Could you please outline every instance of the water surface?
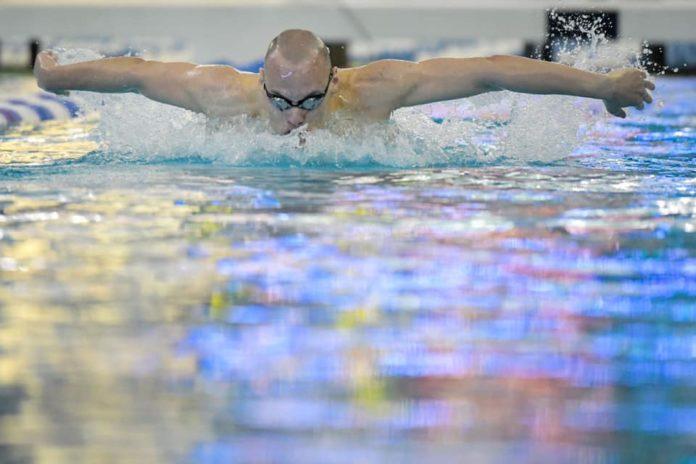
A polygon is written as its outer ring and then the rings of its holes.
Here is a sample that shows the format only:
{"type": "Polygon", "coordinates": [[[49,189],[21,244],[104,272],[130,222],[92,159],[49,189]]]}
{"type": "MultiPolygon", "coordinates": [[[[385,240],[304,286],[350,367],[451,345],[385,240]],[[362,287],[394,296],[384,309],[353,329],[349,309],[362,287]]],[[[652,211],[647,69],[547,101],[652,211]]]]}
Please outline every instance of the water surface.
{"type": "Polygon", "coordinates": [[[154,162],[114,161],[93,140],[94,120],[16,129],[0,140],[0,462],[318,462],[691,462],[696,444],[696,166],[696,81],[683,79],[660,82],[659,104],[643,116],[600,126],[572,156],[549,163],[520,164],[513,159],[434,168],[396,169],[373,165],[364,168],[240,167],[208,160],[154,162]]]}

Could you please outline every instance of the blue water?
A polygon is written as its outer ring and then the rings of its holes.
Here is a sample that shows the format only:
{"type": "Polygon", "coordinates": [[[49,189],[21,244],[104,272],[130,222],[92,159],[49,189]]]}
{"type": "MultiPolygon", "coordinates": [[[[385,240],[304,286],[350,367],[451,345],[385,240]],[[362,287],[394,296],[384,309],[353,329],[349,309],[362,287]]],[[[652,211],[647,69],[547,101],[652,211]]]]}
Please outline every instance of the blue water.
{"type": "Polygon", "coordinates": [[[82,120],[14,130],[0,139],[0,462],[317,462],[582,462],[693,462],[696,433],[696,79],[662,79],[655,97],[664,104],[601,126],[571,156],[553,161],[486,160],[435,168],[401,169],[373,164],[362,168],[240,167],[200,157],[135,161],[113,156],[93,143],[94,122],[82,120]]]}

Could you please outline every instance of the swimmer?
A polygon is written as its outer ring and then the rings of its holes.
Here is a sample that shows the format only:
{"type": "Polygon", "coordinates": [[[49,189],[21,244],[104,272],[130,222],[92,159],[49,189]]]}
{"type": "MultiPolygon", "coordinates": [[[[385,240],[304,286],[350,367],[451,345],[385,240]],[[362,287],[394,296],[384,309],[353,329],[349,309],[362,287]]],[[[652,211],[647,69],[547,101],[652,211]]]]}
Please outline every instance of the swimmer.
{"type": "Polygon", "coordinates": [[[263,66],[258,73],[241,72],[230,66],[151,61],[135,57],[116,57],[59,66],[53,52],[45,51],[38,55],[34,70],[39,86],[48,91],[63,93],[72,90],[115,93],[135,91],[153,100],[204,114],[213,119],[224,119],[244,115],[265,120],[273,132],[286,134],[302,126],[308,129],[331,126],[343,119],[377,122],[389,119],[393,111],[399,108],[467,97],[491,91],[506,90],[525,93],[569,95],[603,100],[607,111],[617,117],[626,118],[626,107],[642,108],[653,100],[649,91],[655,88],[643,71],[636,69],[620,69],[604,74],[583,71],[561,64],[514,56],[496,56],[476,58],[437,58],[416,62],[397,60],[380,60],[359,67],[339,69],[331,66],[329,51],[321,39],[310,31],[293,29],[284,31],[271,41],[266,53],[263,66]]]}

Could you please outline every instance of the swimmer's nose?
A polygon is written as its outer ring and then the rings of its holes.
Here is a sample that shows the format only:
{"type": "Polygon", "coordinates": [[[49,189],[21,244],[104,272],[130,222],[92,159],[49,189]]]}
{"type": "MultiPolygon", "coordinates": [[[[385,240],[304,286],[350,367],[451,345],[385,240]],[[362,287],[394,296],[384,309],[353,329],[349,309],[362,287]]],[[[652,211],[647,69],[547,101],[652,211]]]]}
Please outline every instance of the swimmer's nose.
{"type": "Polygon", "coordinates": [[[306,115],[306,111],[299,108],[293,108],[287,111],[287,117],[286,119],[288,123],[296,127],[301,125],[304,123],[306,115]]]}

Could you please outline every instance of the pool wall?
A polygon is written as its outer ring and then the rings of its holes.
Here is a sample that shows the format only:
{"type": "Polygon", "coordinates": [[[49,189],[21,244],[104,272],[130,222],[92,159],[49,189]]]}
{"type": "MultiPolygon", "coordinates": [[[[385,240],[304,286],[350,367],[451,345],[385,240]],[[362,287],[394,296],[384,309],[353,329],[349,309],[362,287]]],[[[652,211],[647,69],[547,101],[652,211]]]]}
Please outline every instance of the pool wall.
{"type": "MultiPolygon", "coordinates": [[[[533,43],[543,43],[547,26],[547,9],[560,7],[556,2],[540,1],[483,3],[479,1],[399,2],[384,0],[369,2],[355,0],[311,2],[267,1],[250,2],[228,1],[200,2],[184,1],[170,2],[154,1],[117,4],[110,2],[80,2],[62,0],[48,5],[11,1],[0,4],[0,41],[14,40],[27,41],[34,37],[175,37],[192,46],[194,61],[211,62],[225,59],[240,62],[254,60],[266,47],[269,39],[283,29],[297,27],[311,29],[327,40],[349,42],[402,38],[409,38],[422,41],[428,40],[472,38],[485,40],[511,38],[533,43]]],[[[618,13],[618,37],[655,42],[696,41],[696,9],[693,2],[669,0],[657,2],[631,1],[615,1],[608,4],[586,1],[578,1],[561,5],[567,9],[592,10],[609,9],[618,13]]]]}

